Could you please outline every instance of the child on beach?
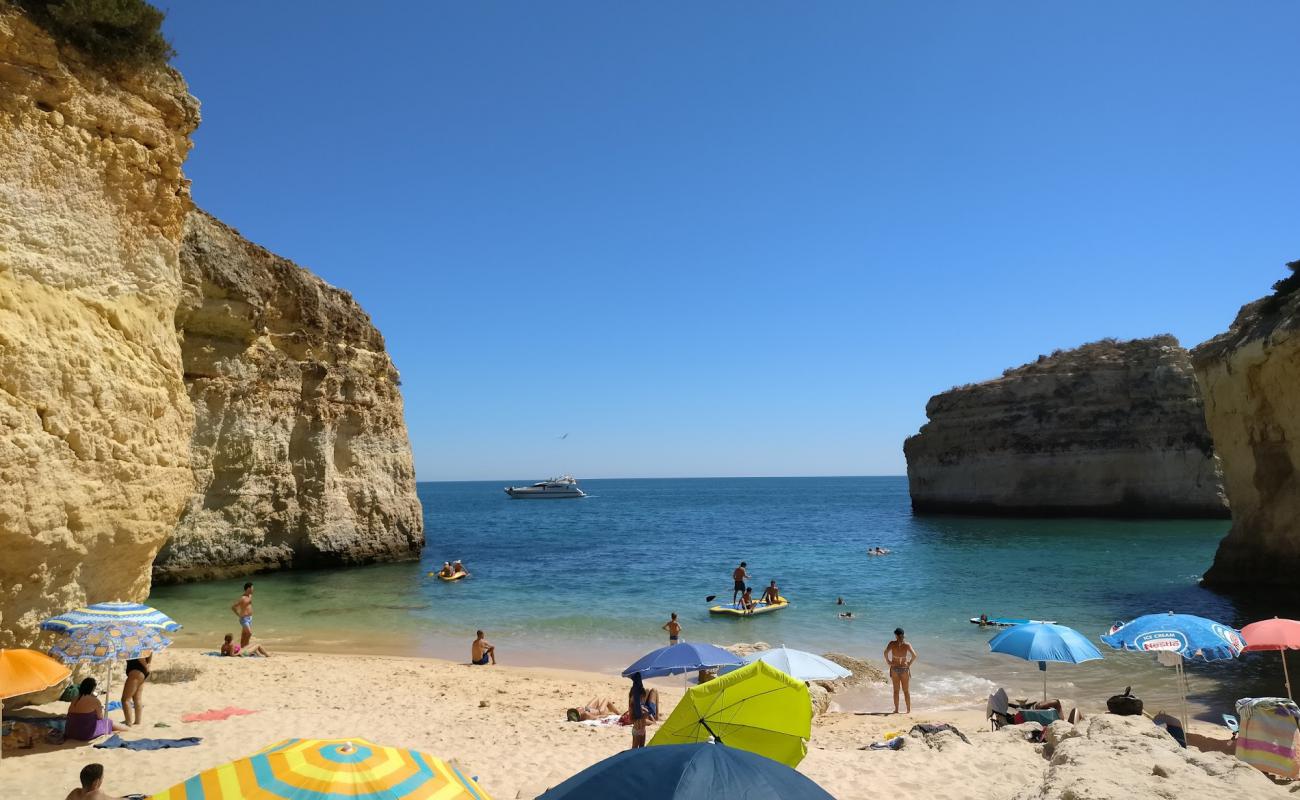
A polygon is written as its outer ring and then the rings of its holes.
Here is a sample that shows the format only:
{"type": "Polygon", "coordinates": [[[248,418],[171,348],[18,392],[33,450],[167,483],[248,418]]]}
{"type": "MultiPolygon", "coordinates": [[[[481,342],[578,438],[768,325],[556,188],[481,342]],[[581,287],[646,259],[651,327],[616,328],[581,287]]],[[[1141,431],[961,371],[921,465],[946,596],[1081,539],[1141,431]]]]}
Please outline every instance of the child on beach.
{"type": "Polygon", "coordinates": [[[676,612],[672,612],[670,620],[661,628],[669,633],[669,645],[678,643],[682,627],[678,621],[678,616],[676,612]]]}
{"type": "Polygon", "coordinates": [[[221,656],[234,657],[242,656],[247,657],[270,657],[270,655],[261,644],[251,644],[246,646],[242,646],[233,642],[233,635],[228,633],[224,637],[224,642],[220,649],[221,656]]]}

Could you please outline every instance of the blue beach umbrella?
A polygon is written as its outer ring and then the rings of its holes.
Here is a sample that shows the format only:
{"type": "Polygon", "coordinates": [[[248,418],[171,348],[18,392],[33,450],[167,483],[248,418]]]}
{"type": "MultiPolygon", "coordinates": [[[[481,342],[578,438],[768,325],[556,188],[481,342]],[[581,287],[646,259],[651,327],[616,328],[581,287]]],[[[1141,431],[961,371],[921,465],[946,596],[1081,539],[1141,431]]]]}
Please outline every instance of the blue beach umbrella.
{"type": "Polygon", "coordinates": [[[701,743],[668,745],[627,750],[593,765],[539,796],[538,800],[578,800],[588,798],[621,798],[625,800],[717,800],[721,798],[743,798],[747,800],[835,800],[831,795],[806,776],[778,762],[750,752],[717,744],[701,743]]]}
{"type": "Polygon", "coordinates": [[[1047,698],[1047,661],[1073,664],[1102,659],[1102,654],[1084,635],[1069,627],[1051,623],[1030,623],[1009,628],[994,636],[989,642],[990,651],[1013,656],[1028,661],[1037,661],[1043,674],[1044,702],[1047,698]]]}
{"type": "Polygon", "coordinates": [[[170,632],[178,631],[182,626],[167,615],[155,608],[138,603],[122,602],[104,602],[74,609],[46,620],[39,625],[41,629],[59,632],[66,632],[107,623],[129,623],[170,632]]]}
{"type": "Polygon", "coordinates": [[[1144,615],[1126,623],[1116,623],[1101,640],[1114,649],[1153,653],[1165,664],[1164,657],[1172,656],[1182,700],[1182,722],[1184,732],[1188,726],[1187,694],[1189,688],[1182,661],[1189,659],[1206,661],[1227,660],[1235,658],[1242,652],[1246,644],[1238,630],[1200,616],[1169,613],[1144,615]]]}
{"type": "MultiPolygon", "coordinates": [[[[799,680],[806,681],[832,681],[850,677],[854,674],[838,664],[813,653],[788,648],[783,645],[776,648],[756,652],[742,658],[744,664],[762,661],[799,680]]],[[[740,667],[725,667],[720,670],[720,674],[726,674],[740,667]]]]}
{"type": "Polygon", "coordinates": [[[710,644],[684,642],[655,650],[642,657],[622,672],[623,677],[629,677],[639,672],[643,678],[650,678],[702,670],[731,665],[739,665],[743,662],[739,657],[723,649],[710,644]]]}

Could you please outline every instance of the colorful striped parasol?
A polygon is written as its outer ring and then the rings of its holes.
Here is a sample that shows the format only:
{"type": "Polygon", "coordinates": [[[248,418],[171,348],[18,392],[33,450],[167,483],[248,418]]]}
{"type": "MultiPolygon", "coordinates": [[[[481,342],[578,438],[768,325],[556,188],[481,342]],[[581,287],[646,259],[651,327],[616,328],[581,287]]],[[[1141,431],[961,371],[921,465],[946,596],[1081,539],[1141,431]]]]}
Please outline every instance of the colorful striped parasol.
{"type": "Polygon", "coordinates": [[[178,631],[182,626],[167,615],[155,608],[138,603],[122,602],[104,602],[74,609],[46,620],[39,626],[45,630],[64,632],[95,626],[105,623],[131,623],[170,632],[178,631]]]}
{"type": "Polygon", "coordinates": [[[72,630],[50,649],[50,654],[66,664],[100,664],[144,657],[166,648],[172,642],[157,629],[126,623],[109,623],[72,630]]]}
{"type": "Polygon", "coordinates": [[[438,758],[416,751],[379,745],[360,739],[288,739],[248,757],[203,772],[165,791],[152,796],[151,800],[225,800],[246,799],[339,800],[356,797],[378,800],[405,798],[447,800],[491,800],[475,782],[438,758]]]}

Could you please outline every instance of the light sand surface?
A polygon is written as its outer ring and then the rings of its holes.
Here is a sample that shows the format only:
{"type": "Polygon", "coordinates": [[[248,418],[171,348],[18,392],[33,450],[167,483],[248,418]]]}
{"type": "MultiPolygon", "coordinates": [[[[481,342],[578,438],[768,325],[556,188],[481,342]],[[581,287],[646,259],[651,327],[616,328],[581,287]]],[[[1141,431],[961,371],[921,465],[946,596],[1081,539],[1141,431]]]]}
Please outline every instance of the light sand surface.
{"type": "MultiPolygon", "coordinates": [[[[198,747],[152,752],[94,749],[83,743],[8,752],[0,763],[0,797],[61,800],[74,785],[81,766],[96,761],[106,765],[106,789],[117,794],[158,792],[195,774],[289,737],[359,737],[385,744],[415,748],[453,762],[496,798],[531,798],[590,765],[630,746],[630,728],[594,728],[565,721],[565,710],[598,696],[612,697],[625,708],[628,682],[618,677],[555,669],[506,666],[483,667],[407,657],[290,653],[267,659],[209,657],[197,651],[173,649],[156,658],[155,671],[184,665],[199,669],[196,679],[178,684],[149,683],[145,691],[145,724],[122,735],[126,738],[200,736],[198,747]],[[181,723],[182,714],[230,706],[252,709],[259,713],[211,722],[181,723]]],[[[818,718],[801,771],[841,800],[887,797],[903,800],[981,798],[1014,800],[1058,796],[1039,789],[1050,766],[1041,749],[1013,731],[989,733],[979,711],[884,716],[834,713],[818,718]],[[930,745],[914,738],[901,752],[857,750],[893,730],[906,731],[918,721],[952,722],[971,738],[973,745],[949,740],[930,745]]],[[[685,691],[681,680],[659,680],[665,717],[685,691]]],[[[67,704],[53,703],[40,708],[61,713],[67,704]]],[[[1271,796],[1275,786],[1258,783],[1271,796]]]]}

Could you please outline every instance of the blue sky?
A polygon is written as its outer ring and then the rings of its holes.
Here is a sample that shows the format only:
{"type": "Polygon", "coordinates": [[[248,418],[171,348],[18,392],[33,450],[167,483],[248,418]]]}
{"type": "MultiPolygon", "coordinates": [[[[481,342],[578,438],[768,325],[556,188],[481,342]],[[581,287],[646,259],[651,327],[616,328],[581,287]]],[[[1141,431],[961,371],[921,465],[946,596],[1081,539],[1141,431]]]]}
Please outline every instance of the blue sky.
{"type": "Polygon", "coordinates": [[[900,2],[474,3],[173,3],[165,26],[204,118],[186,169],[196,201],[245,235],[354,293],[384,333],[400,373],[420,480],[527,478],[568,470],[581,477],[902,474],[901,441],[921,424],[929,395],[1084,341],[1172,332],[1189,347],[1225,329],[1241,304],[1262,295],[1299,256],[1300,94],[1293,54],[1300,7],[1292,3],[905,3],[900,2]]]}

